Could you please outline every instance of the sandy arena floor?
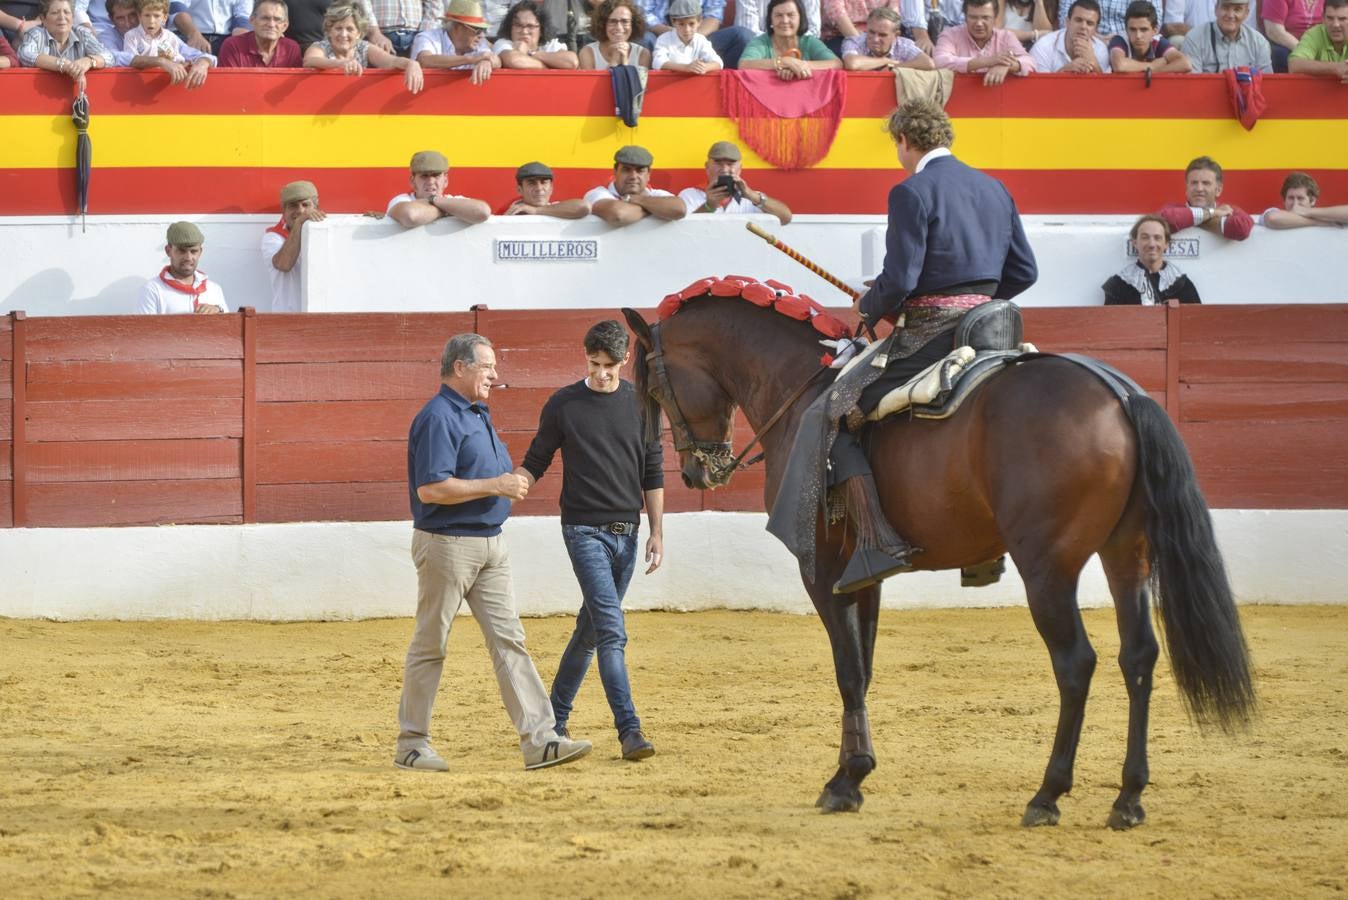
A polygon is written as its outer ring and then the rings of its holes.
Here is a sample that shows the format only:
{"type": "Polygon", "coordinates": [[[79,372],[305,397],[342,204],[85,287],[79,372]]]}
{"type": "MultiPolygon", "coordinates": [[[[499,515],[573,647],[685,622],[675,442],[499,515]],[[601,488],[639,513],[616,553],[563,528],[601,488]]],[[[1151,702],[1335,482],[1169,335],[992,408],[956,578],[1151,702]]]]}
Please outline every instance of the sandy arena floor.
{"type": "MultiPolygon", "coordinates": [[[[879,761],[860,815],[820,816],[811,805],[835,765],[839,708],[826,637],[814,618],[731,612],[632,615],[629,655],[638,707],[660,754],[646,763],[623,763],[593,668],[572,723],[597,749],[577,765],[525,774],[474,622],[458,620],[437,710],[437,746],[454,767],[447,775],[402,772],[390,765],[408,620],[296,625],[0,622],[0,883],[5,897],[397,897],[938,897],[1342,897],[1348,880],[1348,607],[1243,609],[1257,668],[1264,716],[1245,738],[1202,737],[1185,720],[1163,658],[1154,699],[1147,825],[1119,835],[1103,827],[1122,764],[1125,708],[1111,611],[1086,614],[1100,659],[1071,796],[1059,827],[1024,831],[1018,820],[1043,771],[1057,708],[1048,659],[1024,609],[885,614],[870,705],[879,761]]],[[[570,628],[569,619],[527,620],[535,660],[549,681],[570,628]]]]}

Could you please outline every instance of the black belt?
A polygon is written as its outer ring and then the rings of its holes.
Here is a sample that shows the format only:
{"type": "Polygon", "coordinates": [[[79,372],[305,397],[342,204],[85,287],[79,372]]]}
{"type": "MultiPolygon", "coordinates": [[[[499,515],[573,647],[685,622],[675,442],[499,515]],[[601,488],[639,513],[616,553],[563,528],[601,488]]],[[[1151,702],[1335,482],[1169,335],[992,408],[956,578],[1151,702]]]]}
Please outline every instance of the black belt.
{"type": "Polygon", "coordinates": [[[635,534],[638,528],[638,524],[626,522],[615,522],[604,525],[596,526],[615,535],[625,536],[635,534]]]}

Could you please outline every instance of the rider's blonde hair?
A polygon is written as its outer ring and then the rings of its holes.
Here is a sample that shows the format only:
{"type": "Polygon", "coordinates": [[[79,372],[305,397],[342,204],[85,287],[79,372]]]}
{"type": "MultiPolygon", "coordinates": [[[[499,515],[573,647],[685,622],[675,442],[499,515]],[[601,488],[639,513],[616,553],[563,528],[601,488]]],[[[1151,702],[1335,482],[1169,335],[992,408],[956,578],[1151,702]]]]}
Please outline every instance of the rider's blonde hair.
{"type": "Polygon", "coordinates": [[[922,99],[911,99],[906,101],[890,115],[886,128],[896,143],[901,136],[905,137],[912,148],[925,153],[938,147],[950,147],[954,137],[951,123],[943,108],[935,102],[922,99]]]}

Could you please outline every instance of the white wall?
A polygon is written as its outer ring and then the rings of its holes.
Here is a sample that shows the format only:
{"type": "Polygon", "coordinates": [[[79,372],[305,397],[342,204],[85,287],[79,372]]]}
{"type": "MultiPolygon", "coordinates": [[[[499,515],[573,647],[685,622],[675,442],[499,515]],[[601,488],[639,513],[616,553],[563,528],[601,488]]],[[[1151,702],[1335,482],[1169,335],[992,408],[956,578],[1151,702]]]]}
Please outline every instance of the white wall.
{"type": "MultiPolygon", "coordinates": [[[[0,617],[90,619],[248,619],[269,621],[411,616],[415,608],[415,577],[409,557],[410,522],[393,522],[77,529],[14,529],[0,531],[0,617]]],[[[627,597],[627,609],[690,610],[728,608],[807,613],[812,609],[788,552],[764,531],[764,514],[702,512],[666,516],[666,564],[652,576],[635,575],[627,597]]],[[[1348,511],[1268,511],[1214,510],[1214,524],[1240,603],[1337,604],[1348,602],[1341,566],[1348,553],[1348,511]]],[[[526,615],[573,614],[581,600],[554,516],[510,519],[506,526],[519,608],[526,615]]],[[[886,609],[1025,605],[1022,583],[1012,567],[999,584],[977,589],[960,589],[957,572],[911,573],[892,579],[885,588],[886,609]]],[[[1098,561],[1092,560],[1081,580],[1079,603],[1086,608],[1111,604],[1098,561]]]]}
{"type": "MultiPolygon", "coordinates": [[[[302,261],[310,311],[460,311],[480,302],[495,308],[589,308],[654,305],[664,295],[708,274],[738,274],[782,280],[827,305],[848,305],[844,295],[743,229],[744,218],[698,215],[677,223],[644,222],[615,230],[594,217],[572,222],[536,217],[499,217],[469,228],[447,220],[407,232],[388,221],[345,215],[307,226],[302,261]],[[495,262],[497,240],[597,241],[597,262],[495,262]]],[[[6,273],[0,292],[0,312],[21,308],[31,315],[117,314],[132,311],[139,286],[163,266],[164,216],[90,217],[87,234],[65,217],[10,218],[0,221],[0,240],[6,273]]],[[[1197,241],[1197,258],[1180,260],[1208,303],[1348,301],[1348,230],[1320,228],[1279,232],[1260,228],[1247,242],[1233,243],[1190,229],[1178,238],[1197,241]]],[[[1075,305],[1100,302],[1099,285],[1125,263],[1125,236],[1132,216],[1027,216],[1026,227],[1040,264],[1041,281],[1020,299],[1026,305],[1075,305]]],[[[752,218],[842,279],[856,284],[878,271],[884,256],[884,217],[805,215],[783,228],[771,217],[752,218]]],[[[201,268],[223,287],[232,308],[249,304],[268,311],[271,298],[257,243],[275,216],[199,216],[207,241],[201,268]]]]}

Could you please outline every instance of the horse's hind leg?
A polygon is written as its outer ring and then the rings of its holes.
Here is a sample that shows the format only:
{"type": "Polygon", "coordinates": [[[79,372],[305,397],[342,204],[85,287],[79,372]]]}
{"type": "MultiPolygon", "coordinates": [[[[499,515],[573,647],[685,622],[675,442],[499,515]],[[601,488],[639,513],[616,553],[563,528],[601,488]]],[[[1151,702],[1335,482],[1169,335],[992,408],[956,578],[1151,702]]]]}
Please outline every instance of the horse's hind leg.
{"type": "Polygon", "coordinates": [[[1129,718],[1126,755],[1122,773],[1122,788],[1108,819],[1109,826],[1117,830],[1127,829],[1142,823],[1146,817],[1139,799],[1149,779],[1147,752],[1149,704],[1154,669],[1159,649],[1150,618],[1146,580],[1148,571],[1147,550],[1139,515],[1129,528],[1127,519],[1099,552],[1114,600],[1121,643],[1119,661],[1129,698],[1129,718]]]}
{"type": "Polygon", "coordinates": [[[825,577],[821,574],[813,584],[805,583],[829,636],[834,660],[836,676],[844,707],[838,770],[825,786],[815,805],[826,812],[858,811],[863,801],[859,785],[876,766],[875,752],[872,745],[865,701],[870,678],[878,618],[880,590],[878,585],[847,595],[834,595],[830,589],[835,577],[825,577]]]}
{"type": "MultiPolygon", "coordinates": [[[[1058,798],[1072,789],[1075,756],[1084,719],[1085,703],[1096,662],[1096,655],[1086,635],[1076,600],[1076,592],[1080,566],[1069,566],[1051,559],[1037,562],[1026,561],[1027,568],[1022,568],[1031,612],[1037,629],[1048,647],[1060,696],[1060,709],[1054,743],[1041,787],[1028,804],[1022,820],[1024,826],[1055,825],[1059,820],[1058,798]]],[[[1019,568],[1023,561],[1016,559],[1019,568]]]]}

